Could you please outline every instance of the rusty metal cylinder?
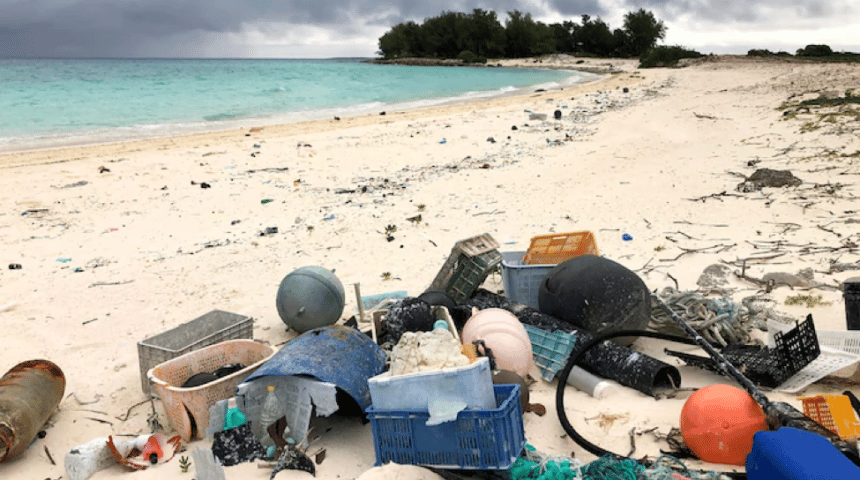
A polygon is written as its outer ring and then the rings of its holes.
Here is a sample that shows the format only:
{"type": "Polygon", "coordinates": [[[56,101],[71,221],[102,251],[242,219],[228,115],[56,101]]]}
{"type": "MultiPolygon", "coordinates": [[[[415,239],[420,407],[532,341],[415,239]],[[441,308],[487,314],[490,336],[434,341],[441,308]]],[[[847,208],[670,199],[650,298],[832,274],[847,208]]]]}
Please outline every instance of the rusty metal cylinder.
{"type": "Polygon", "coordinates": [[[13,459],[27,449],[61,401],[65,388],[65,378],[61,369],[52,362],[45,360],[30,360],[21,363],[9,370],[0,380],[0,463],[13,459]]]}

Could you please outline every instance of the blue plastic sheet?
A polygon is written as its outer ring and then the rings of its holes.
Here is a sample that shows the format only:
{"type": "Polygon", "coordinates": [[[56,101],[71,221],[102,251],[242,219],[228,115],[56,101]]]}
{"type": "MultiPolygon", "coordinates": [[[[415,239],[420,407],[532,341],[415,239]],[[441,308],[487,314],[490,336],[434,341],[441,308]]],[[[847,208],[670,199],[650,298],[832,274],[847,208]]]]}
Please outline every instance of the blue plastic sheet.
{"type": "Polygon", "coordinates": [[[355,329],[339,326],[328,326],[307,331],[286,344],[281,349],[243,382],[249,382],[257,378],[268,376],[309,375],[321,381],[332,383],[352,397],[363,410],[372,405],[368,384],[368,379],[383,372],[386,362],[386,353],[367,336],[355,329]]]}

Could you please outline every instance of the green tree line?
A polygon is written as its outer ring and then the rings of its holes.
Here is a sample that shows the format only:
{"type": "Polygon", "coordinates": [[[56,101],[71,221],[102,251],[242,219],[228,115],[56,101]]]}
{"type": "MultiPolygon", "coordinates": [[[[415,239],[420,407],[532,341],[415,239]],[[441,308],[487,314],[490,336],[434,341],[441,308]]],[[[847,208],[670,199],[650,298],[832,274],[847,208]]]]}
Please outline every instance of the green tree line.
{"type": "Polygon", "coordinates": [[[611,30],[609,25],[599,18],[594,19],[587,15],[582,15],[580,24],[572,21],[550,24],[534,20],[529,13],[523,13],[517,10],[508,13],[508,17],[503,26],[495,12],[476,8],[472,13],[444,12],[438,16],[425,19],[420,25],[413,21],[397,24],[379,39],[379,54],[385,59],[416,57],[447,59],[459,58],[467,62],[485,62],[487,58],[518,58],[557,53],[565,53],[606,57],[638,57],[656,45],[657,41],[665,38],[666,27],[649,11],[643,9],[625,14],[623,28],[611,30]]]}

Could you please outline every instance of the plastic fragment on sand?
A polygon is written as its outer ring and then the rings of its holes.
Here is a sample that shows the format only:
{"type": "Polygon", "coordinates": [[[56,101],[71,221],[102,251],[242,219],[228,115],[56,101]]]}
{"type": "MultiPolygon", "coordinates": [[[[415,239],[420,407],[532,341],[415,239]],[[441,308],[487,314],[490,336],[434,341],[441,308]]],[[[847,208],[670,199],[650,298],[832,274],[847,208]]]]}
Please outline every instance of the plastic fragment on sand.
{"type": "Polygon", "coordinates": [[[226,480],[226,477],[223,466],[217,461],[211,449],[197,448],[191,452],[196,472],[196,480],[226,480]]]}

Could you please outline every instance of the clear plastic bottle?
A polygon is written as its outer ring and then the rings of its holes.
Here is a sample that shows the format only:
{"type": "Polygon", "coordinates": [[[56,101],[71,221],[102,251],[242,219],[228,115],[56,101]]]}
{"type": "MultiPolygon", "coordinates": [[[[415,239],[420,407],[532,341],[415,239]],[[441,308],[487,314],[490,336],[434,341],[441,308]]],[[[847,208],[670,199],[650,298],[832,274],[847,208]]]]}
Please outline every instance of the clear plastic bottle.
{"type": "Polygon", "coordinates": [[[277,398],[274,385],[267,385],[267,393],[262,406],[260,417],[261,442],[264,446],[273,445],[274,443],[270,437],[267,430],[269,426],[277,421],[283,415],[281,411],[281,406],[277,398]]]}

